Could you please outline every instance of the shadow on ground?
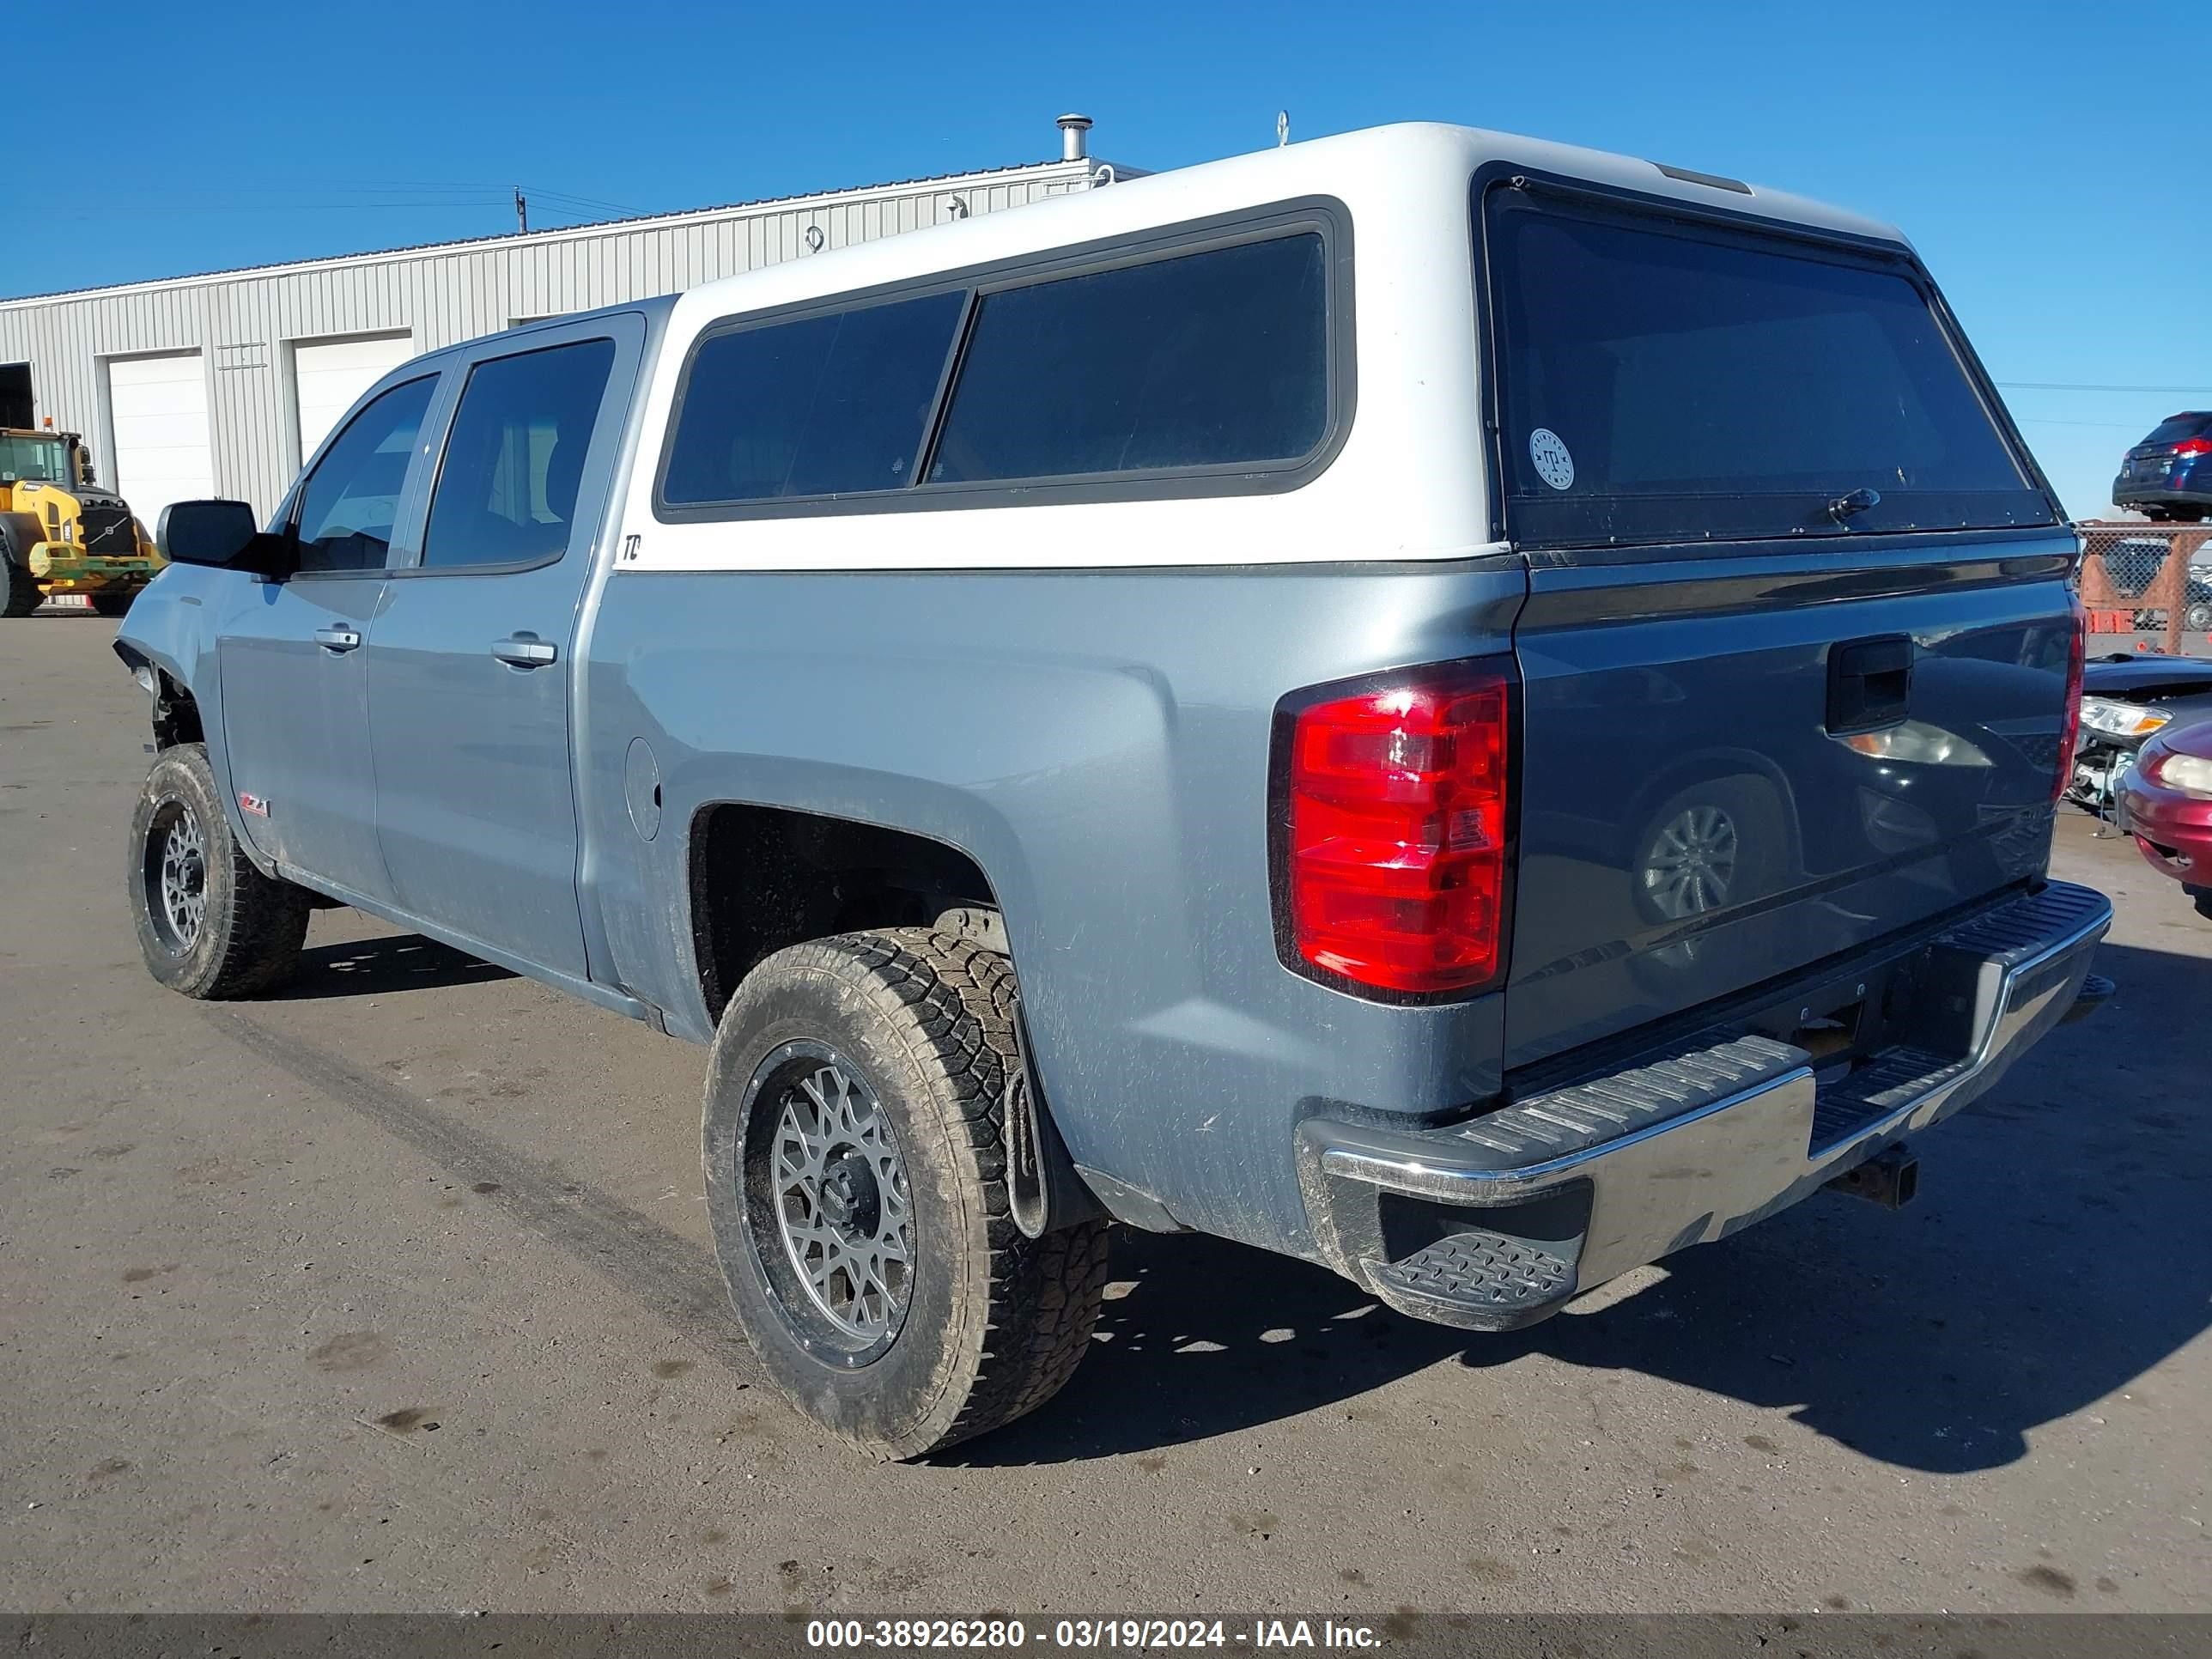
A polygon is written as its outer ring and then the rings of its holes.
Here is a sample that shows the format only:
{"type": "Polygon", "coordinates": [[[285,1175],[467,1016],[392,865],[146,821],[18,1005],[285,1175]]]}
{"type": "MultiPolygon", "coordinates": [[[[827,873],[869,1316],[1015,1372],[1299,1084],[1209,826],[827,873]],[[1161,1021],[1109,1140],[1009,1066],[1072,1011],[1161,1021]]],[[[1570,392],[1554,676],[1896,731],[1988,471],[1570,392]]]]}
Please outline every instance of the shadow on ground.
{"type": "Polygon", "coordinates": [[[1468,1432],[1487,1412],[1486,1371],[1541,1365],[1643,1373],[1774,1410],[1869,1457],[1938,1474],[1995,1468],[2024,1456],[2030,1431],[2124,1390],[2148,1398],[2137,1379],[2212,1323],[2212,1258],[2203,1221],[2212,1200],[2212,1126],[2191,1012],[2212,1006],[2212,961],[2106,945],[2097,965],[2120,983],[2120,997],[2096,1018],[2054,1034],[1993,1093],[1923,1139],[1923,1197],[1901,1215],[1826,1193],[1732,1239],[1671,1258],[1664,1281],[1594,1313],[1570,1313],[1515,1336],[1468,1335],[1398,1317],[1327,1272],[1212,1239],[1122,1234],[1113,1274],[1129,1291],[1107,1305],[1091,1353],[1058,1401],[1002,1432],[949,1453],[945,1461],[978,1465],[1046,1463],[1148,1450],[1327,1408],[1352,1409],[1367,1392],[1455,1355],[1468,1432]]]}
{"type": "Polygon", "coordinates": [[[302,951],[296,977],[271,1000],[297,1000],[383,994],[403,991],[445,989],[514,977],[509,970],[466,955],[419,934],[405,933],[311,946],[302,951]]]}

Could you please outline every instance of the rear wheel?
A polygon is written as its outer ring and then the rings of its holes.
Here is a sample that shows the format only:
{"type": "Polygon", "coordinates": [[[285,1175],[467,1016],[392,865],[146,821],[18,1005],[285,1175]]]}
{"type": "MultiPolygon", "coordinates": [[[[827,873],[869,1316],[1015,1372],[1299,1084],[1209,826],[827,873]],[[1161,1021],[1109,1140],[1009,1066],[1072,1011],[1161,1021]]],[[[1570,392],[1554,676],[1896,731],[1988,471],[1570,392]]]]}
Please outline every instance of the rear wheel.
{"type": "Polygon", "coordinates": [[[307,923],[311,896],[301,888],[262,875],[232,837],[203,744],[172,746],[157,759],[142,791],[131,829],[126,872],[136,931],[147,966],[155,980],[189,997],[210,1000],[243,998],[268,990],[289,978],[297,963],[307,923]]]}
{"type": "Polygon", "coordinates": [[[751,970],[725,1011],[714,1048],[703,1116],[702,1152],[710,1220],[733,1308],[769,1375],[796,1408],[860,1449],[879,1457],[913,1458],[992,1430],[1041,1405],[1066,1382],[1087,1348],[1108,1269],[1106,1224],[1095,1220],[1027,1239],[1011,1219],[1006,1182],[1004,1106],[1016,1066],[1013,973],[1006,958],[966,942],[919,928],[814,940],[776,953],[751,970]]]}
{"type": "Polygon", "coordinates": [[[27,568],[0,553],[0,617],[16,618],[28,616],[42,601],[43,596],[27,568]]]}
{"type": "Polygon", "coordinates": [[[2212,632],[2212,601],[2198,600],[2190,604],[2185,613],[2185,626],[2190,632],[2212,632]]]}

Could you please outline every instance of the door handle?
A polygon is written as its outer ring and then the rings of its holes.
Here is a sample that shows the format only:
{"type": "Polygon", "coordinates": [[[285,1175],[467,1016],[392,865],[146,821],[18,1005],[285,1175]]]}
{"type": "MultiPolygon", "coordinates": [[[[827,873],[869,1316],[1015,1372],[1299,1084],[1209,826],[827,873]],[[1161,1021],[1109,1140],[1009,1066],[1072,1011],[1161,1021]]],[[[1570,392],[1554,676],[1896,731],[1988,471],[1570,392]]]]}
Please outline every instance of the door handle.
{"type": "Polygon", "coordinates": [[[313,637],[319,645],[334,653],[343,653],[356,649],[362,642],[362,636],[357,629],[340,625],[332,625],[317,629],[313,637]]]}
{"type": "Polygon", "coordinates": [[[522,633],[508,638],[494,641],[490,647],[493,656],[501,661],[518,667],[531,668],[551,664],[557,659],[557,647],[552,642],[522,633]]]}

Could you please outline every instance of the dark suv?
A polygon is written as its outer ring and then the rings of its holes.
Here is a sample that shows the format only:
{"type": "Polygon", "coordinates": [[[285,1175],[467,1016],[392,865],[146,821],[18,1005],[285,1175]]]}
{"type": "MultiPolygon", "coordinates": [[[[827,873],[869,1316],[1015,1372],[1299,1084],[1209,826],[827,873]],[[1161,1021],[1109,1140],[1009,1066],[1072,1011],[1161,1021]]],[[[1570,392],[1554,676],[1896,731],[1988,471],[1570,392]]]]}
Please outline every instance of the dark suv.
{"type": "Polygon", "coordinates": [[[2127,452],[2112,488],[2112,500],[2119,507],[2140,510],[2154,520],[2168,520],[2193,524],[2202,520],[2212,504],[2212,411],[2187,411],[2171,416],[2127,452]]]}

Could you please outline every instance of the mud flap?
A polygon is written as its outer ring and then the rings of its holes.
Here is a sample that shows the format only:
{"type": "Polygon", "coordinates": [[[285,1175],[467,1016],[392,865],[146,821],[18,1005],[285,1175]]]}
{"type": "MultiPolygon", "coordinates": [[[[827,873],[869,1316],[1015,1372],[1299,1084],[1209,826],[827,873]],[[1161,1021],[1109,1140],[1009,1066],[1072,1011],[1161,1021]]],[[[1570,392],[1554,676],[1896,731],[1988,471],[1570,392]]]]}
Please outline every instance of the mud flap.
{"type": "Polygon", "coordinates": [[[1029,1060],[1030,1045],[1025,1021],[1018,1006],[1015,1024],[1021,1066],[1007,1083],[1002,1106],[1008,1164],[1006,1176],[1010,1213],[1018,1230],[1028,1238],[1039,1238],[1048,1231],[1104,1214],[1104,1209],[1077,1171],[1036,1086],[1029,1060]]]}

